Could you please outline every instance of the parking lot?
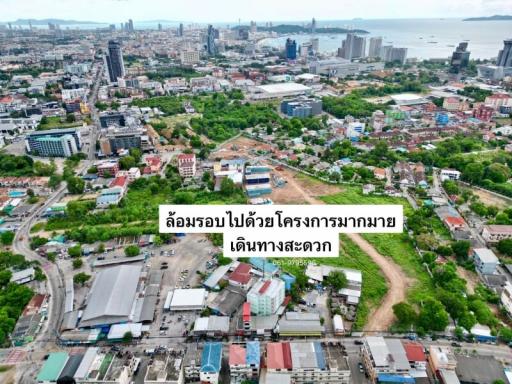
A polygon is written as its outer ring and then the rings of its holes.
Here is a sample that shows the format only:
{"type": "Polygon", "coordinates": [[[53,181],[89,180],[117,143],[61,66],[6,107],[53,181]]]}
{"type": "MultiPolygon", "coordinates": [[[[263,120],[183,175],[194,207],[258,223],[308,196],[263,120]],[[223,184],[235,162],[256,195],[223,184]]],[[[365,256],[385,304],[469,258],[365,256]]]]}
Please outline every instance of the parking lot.
{"type": "Polygon", "coordinates": [[[184,332],[190,329],[199,313],[186,311],[182,312],[164,312],[165,299],[169,291],[179,288],[192,288],[200,285],[201,278],[197,271],[205,273],[207,269],[206,263],[213,258],[216,248],[210,244],[205,235],[199,234],[190,234],[184,237],[180,237],[177,243],[151,250],[155,253],[150,260],[150,270],[155,271],[162,271],[163,275],[160,298],[154,322],[151,326],[150,333],[150,338],[180,338],[184,336],[184,332]]]}

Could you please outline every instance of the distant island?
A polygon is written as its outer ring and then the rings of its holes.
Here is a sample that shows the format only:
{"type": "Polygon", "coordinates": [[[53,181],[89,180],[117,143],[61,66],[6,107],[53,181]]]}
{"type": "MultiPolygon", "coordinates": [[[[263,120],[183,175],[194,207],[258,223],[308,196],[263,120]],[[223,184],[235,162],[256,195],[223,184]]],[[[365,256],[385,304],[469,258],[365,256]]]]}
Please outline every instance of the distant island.
{"type": "Polygon", "coordinates": [[[107,24],[105,23],[100,23],[92,21],[83,21],[71,20],[55,19],[49,18],[51,19],[17,19],[16,21],[10,22],[13,25],[30,25],[28,24],[37,25],[46,25],[49,23],[61,25],[87,24],[107,24]]]}
{"type": "Polygon", "coordinates": [[[512,15],[493,15],[495,16],[483,17],[476,17],[463,19],[463,21],[493,21],[508,20],[512,20],[512,15]]]}
{"type": "MultiPolygon", "coordinates": [[[[262,27],[258,26],[258,31],[271,32],[276,32],[282,34],[311,33],[311,27],[305,27],[297,25],[288,25],[284,24],[270,27],[262,27]]],[[[329,34],[341,34],[351,32],[362,34],[368,34],[369,32],[365,30],[357,29],[350,29],[333,27],[329,28],[325,27],[318,27],[315,29],[315,33],[322,34],[326,33],[329,34]]]]}

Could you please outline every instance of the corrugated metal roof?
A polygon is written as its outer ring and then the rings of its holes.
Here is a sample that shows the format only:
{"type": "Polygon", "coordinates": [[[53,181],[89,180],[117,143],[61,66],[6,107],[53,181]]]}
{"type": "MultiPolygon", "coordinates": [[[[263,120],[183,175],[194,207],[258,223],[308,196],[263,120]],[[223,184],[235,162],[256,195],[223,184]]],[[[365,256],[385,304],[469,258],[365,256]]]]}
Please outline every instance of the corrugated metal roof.
{"type": "Polygon", "coordinates": [[[66,352],[56,352],[50,354],[48,358],[45,362],[42,368],[37,377],[37,382],[49,382],[56,381],[59,377],[68,360],[69,356],[66,352]]]}
{"type": "Polygon", "coordinates": [[[123,265],[103,270],[97,275],[92,286],[87,302],[86,309],[84,310],[80,324],[82,327],[116,323],[122,321],[127,321],[131,313],[142,267],[138,265],[123,265]]]}
{"type": "Polygon", "coordinates": [[[201,367],[201,372],[212,373],[216,373],[220,372],[222,356],[222,343],[206,343],[203,350],[202,354],[201,367]]]}
{"type": "Polygon", "coordinates": [[[260,343],[257,341],[251,341],[246,343],[246,363],[249,365],[258,365],[259,367],[260,361],[260,343]]]}

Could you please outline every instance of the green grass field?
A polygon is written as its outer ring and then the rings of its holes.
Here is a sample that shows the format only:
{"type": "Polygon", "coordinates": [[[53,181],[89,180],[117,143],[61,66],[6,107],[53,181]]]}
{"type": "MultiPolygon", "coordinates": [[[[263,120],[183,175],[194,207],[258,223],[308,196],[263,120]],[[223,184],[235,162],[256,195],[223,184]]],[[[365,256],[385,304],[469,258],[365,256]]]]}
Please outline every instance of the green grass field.
{"type": "Polygon", "coordinates": [[[54,117],[47,117],[47,122],[46,124],[42,124],[41,123],[37,130],[47,130],[59,128],[64,128],[77,127],[81,125],[81,123],[79,122],[75,122],[69,123],[65,122],[61,122],[61,118],[57,116],[52,116],[54,117]]]}
{"type": "Polygon", "coordinates": [[[346,185],[342,185],[343,192],[332,195],[323,196],[319,198],[327,204],[370,204],[368,205],[401,204],[404,208],[404,216],[413,213],[412,207],[408,203],[406,199],[402,198],[393,197],[385,195],[363,195],[361,186],[346,185]]]}

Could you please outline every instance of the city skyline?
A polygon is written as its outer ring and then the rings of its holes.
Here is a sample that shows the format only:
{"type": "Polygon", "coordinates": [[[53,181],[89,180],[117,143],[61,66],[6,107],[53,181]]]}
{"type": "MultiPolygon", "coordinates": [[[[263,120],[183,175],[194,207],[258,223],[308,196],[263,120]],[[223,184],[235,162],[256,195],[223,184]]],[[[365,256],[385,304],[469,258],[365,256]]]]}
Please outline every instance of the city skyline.
{"type": "Polygon", "coordinates": [[[259,1],[257,7],[249,3],[245,7],[232,0],[223,0],[213,3],[195,0],[185,3],[170,4],[162,0],[153,0],[151,7],[139,0],[110,0],[106,1],[92,0],[86,3],[70,3],[63,0],[52,1],[44,0],[26,0],[22,2],[13,0],[0,0],[3,15],[1,22],[14,21],[18,19],[43,19],[47,18],[70,19],[81,21],[91,21],[101,23],[120,22],[132,17],[136,22],[165,20],[178,22],[182,21],[203,22],[231,22],[241,20],[245,22],[252,20],[261,22],[268,21],[307,21],[314,17],[319,21],[327,21],[350,20],[356,18],[372,19],[449,18],[460,18],[501,14],[512,14],[512,3],[505,0],[463,0],[447,3],[440,0],[430,1],[427,9],[422,9],[421,14],[413,3],[403,0],[391,0],[384,3],[376,3],[371,0],[333,3],[326,0],[320,0],[313,6],[294,7],[293,3],[287,0],[278,3],[267,0],[259,1]],[[202,10],[201,14],[196,13],[197,8],[202,10]]]}

